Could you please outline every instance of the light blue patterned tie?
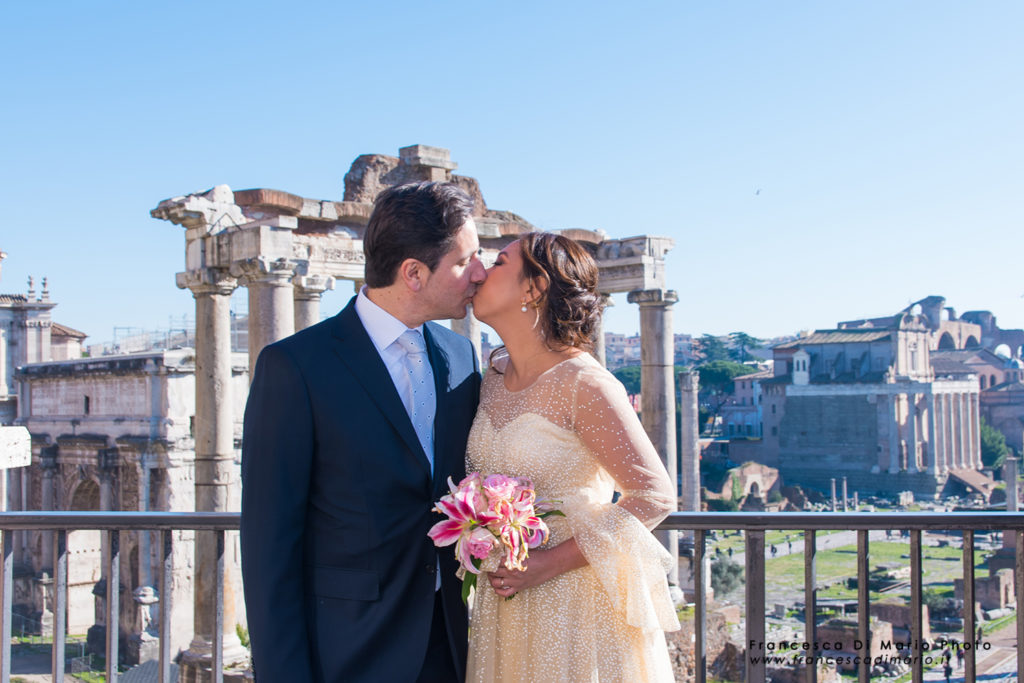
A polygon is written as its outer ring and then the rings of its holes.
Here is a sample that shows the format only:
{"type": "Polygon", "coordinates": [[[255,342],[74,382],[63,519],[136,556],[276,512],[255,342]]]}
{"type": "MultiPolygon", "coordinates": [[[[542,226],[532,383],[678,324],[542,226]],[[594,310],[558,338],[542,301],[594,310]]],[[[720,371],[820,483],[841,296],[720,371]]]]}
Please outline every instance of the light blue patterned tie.
{"type": "Polygon", "coordinates": [[[406,406],[409,411],[411,421],[433,471],[434,452],[433,447],[433,429],[436,406],[435,390],[432,372],[422,334],[416,330],[406,330],[396,341],[406,353],[405,361],[412,390],[412,406],[406,406]]]}

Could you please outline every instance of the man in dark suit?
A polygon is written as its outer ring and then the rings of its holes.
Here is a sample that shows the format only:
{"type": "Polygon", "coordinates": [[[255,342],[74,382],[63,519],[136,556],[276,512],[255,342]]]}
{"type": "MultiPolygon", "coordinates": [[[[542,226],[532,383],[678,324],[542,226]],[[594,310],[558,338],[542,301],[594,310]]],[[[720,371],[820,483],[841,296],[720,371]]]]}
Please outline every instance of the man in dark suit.
{"type": "Polygon", "coordinates": [[[430,508],[447,490],[446,479],[463,477],[465,446],[478,401],[480,378],[477,359],[468,340],[428,320],[465,317],[467,304],[487,275],[481,263],[471,197],[451,183],[421,183],[389,188],[378,197],[365,234],[366,286],[337,316],[266,347],[259,356],[246,408],[243,439],[241,547],[245,597],[255,674],[259,683],[391,681],[453,682],[464,679],[467,625],[452,548],[436,549],[426,534],[440,518],[430,508]]]}

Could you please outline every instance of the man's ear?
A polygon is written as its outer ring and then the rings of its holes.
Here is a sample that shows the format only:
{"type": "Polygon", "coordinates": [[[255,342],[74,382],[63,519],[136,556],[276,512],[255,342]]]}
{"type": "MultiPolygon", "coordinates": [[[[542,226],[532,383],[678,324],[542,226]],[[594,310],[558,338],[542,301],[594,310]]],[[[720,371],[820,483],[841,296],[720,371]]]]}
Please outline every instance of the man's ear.
{"type": "Polygon", "coordinates": [[[429,271],[425,264],[416,259],[408,258],[401,263],[398,270],[398,278],[405,284],[409,291],[418,292],[424,287],[429,271]]]}

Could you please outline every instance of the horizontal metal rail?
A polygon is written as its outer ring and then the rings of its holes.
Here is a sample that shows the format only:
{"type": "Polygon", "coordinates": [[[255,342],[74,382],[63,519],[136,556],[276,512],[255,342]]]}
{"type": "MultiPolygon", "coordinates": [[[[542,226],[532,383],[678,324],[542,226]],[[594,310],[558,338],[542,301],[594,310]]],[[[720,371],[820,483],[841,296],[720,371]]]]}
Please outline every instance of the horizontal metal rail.
{"type": "MultiPolygon", "coordinates": [[[[963,556],[965,595],[973,596],[973,554],[976,531],[1014,531],[1017,539],[1016,582],[1019,596],[1024,593],[1024,513],[988,512],[917,512],[913,513],[819,512],[772,513],[750,512],[673,512],[657,528],[663,531],[694,531],[694,559],[702,565],[695,569],[695,657],[698,664],[697,681],[706,680],[707,613],[705,532],[713,530],[739,530],[745,533],[747,641],[763,642],[765,633],[765,530],[793,530],[802,532],[804,540],[805,612],[805,640],[815,643],[817,530],[857,530],[858,632],[862,640],[870,641],[870,607],[866,576],[869,565],[869,530],[906,530],[910,532],[911,595],[912,635],[922,633],[922,599],[921,533],[928,531],[964,531],[963,556]]],[[[9,683],[10,670],[13,531],[54,531],[56,612],[52,671],[63,671],[64,613],[66,609],[67,556],[66,533],[75,530],[108,531],[107,626],[108,681],[116,679],[118,580],[110,574],[119,570],[118,531],[160,531],[161,542],[160,679],[166,681],[170,675],[170,580],[173,530],[217,531],[217,568],[224,563],[223,532],[240,529],[240,514],[236,512],[0,512],[0,683],[9,683]]],[[[922,646],[919,637],[913,637],[913,681],[923,681],[922,646]]],[[[764,676],[764,660],[755,663],[747,654],[746,681],[762,681],[764,676]]],[[[215,622],[221,624],[223,587],[218,583],[215,622]]],[[[966,650],[966,671],[975,673],[975,650],[966,650]]],[[[809,664],[804,679],[812,683],[817,680],[817,665],[809,664]]],[[[213,659],[215,666],[222,659],[222,643],[213,642],[213,659]]],[[[1017,632],[1024,639],[1024,609],[1017,611],[1017,632]]],[[[973,608],[964,608],[964,625],[974,627],[973,608]]],[[[857,666],[860,680],[870,675],[866,663],[857,666]]],[[[221,628],[216,628],[215,640],[219,640],[221,628]]],[[[1024,661],[1024,646],[1018,656],[1024,661]]]]}

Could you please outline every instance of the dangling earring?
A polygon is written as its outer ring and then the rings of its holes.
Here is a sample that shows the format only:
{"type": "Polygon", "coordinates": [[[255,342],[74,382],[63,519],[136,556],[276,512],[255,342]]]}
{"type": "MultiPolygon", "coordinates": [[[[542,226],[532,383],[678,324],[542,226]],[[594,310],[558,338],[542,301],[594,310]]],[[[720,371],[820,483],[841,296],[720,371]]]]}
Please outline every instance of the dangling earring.
{"type": "Polygon", "coordinates": [[[520,311],[524,313],[528,312],[527,302],[523,298],[521,307],[520,311]]]}

